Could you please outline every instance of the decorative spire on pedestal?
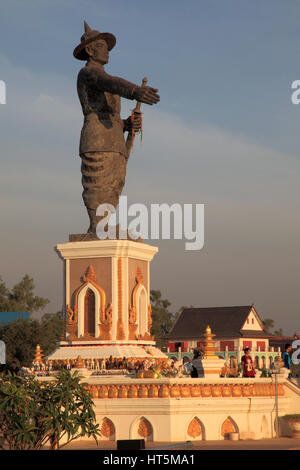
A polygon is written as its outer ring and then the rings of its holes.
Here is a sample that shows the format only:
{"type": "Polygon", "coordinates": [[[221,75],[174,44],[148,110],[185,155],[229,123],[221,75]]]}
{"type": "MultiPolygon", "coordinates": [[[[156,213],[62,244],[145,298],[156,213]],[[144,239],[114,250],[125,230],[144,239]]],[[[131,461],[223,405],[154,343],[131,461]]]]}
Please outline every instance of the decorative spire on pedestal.
{"type": "Polygon", "coordinates": [[[204,336],[204,358],[217,358],[216,354],[215,353],[217,349],[215,346],[215,342],[213,338],[217,335],[213,334],[212,333],[209,324],[206,328],[204,336]]]}
{"type": "MultiPolygon", "coordinates": [[[[204,336],[204,355],[200,362],[199,367],[195,366],[198,372],[198,377],[216,377],[214,378],[220,377],[221,370],[224,365],[224,361],[220,360],[220,359],[216,354],[217,349],[215,346],[215,339],[214,341],[215,334],[212,334],[209,324],[206,328],[204,336]]],[[[193,364],[196,363],[194,359],[193,364]]]]}
{"type": "Polygon", "coordinates": [[[79,355],[77,358],[74,366],[71,373],[79,373],[79,377],[81,378],[85,378],[89,377],[92,373],[93,371],[92,369],[88,369],[83,358],[79,355]]]}
{"type": "Polygon", "coordinates": [[[83,360],[81,356],[78,356],[76,360],[75,367],[75,368],[82,369],[80,368],[85,368],[85,365],[83,360]]]}
{"type": "Polygon", "coordinates": [[[36,349],[34,361],[36,363],[41,363],[42,361],[42,351],[39,344],[37,344],[36,349]]]}

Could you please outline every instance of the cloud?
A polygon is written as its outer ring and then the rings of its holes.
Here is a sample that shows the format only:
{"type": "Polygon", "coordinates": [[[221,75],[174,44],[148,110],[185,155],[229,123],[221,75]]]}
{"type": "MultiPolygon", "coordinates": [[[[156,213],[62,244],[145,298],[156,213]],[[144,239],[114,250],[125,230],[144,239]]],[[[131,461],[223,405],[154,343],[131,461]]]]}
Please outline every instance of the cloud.
{"type": "MultiPolygon", "coordinates": [[[[142,105],[145,120],[142,147],[137,136],[127,169],[127,180],[124,192],[131,202],[205,203],[205,248],[197,253],[184,252],[184,242],[159,242],[160,251],[152,263],[152,287],[158,289],[173,302],[174,310],[183,304],[196,306],[255,303],[264,316],[274,318],[278,327],[283,326],[292,334],[298,316],[299,244],[299,161],[294,157],[260,145],[246,138],[200,122],[187,123],[178,116],[142,105]]],[[[28,269],[36,280],[39,293],[51,298],[53,312],[62,304],[61,265],[53,250],[54,245],[67,239],[68,233],[79,233],[87,229],[87,216],[81,200],[80,167],[78,145],[82,119],[75,83],[57,75],[46,77],[13,65],[2,58],[7,77],[8,104],[0,108],[6,118],[2,130],[1,148],[3,157],[0,181],[1,227],[1,273],[11,283],[16,282],[28,269]]],[[[130,102],[124,105],[123,116],[129,115],[134,104],[130,102]]]]}

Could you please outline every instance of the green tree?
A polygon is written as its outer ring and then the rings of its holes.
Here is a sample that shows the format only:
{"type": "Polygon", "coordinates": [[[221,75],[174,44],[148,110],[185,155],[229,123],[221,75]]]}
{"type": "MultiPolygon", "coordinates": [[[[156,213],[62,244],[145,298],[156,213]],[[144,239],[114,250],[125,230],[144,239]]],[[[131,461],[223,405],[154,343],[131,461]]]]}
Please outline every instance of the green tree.
{"type": "Polygon", "coordinates": [[[7,324],[0,325],[0,339],[4,341],[6,345],[6,357],[8,364],[14,360],[15,360],[22,366],[31,366],[34,357],[37,344],[40,344],[44,356],[50,354],[56,347],[57,340],[59,341],[63,331],[63,323],[60,311],[55,314],[45,314],[42,318],[41,322],[31,319],[25,319],[21,318],[7,324]]]}
{"type": "Polygon", "coordinates": [[[100,434],[93,406],[94,406],[90,392],[86,388],[86,384],[80,382],[80,378],[76,374],[71,375],[69,371],[62,370],[54,382],[45,382],[41,383],[36,379],[31,377],[5,376],[0,377],[0,434],[5,439],[2,448],[7,448],[11,450],[37,450],[43,448],[47,443],[53,450],[63,447],[72,441],[82,436],[93,437],[97,443],[97,438],[100,434]],[[60,443],[63,438],[65,442],[60,447],[60,443]]]}
{"type": "Polygon", "coordinates": [[[273,334],[277,336],[283,336],[284,334],[283,329],[281,328],[277,329],[279,330],[275,330],[273,334]]]}
{"type": "Polygon", "coordinates": [[[174,321],[173,314],[167,308],[172,304],[168,299],[162,299],[161,291],[155,290],[150,290],[150,298],[152,310],[152,325],[151,332],[155,337],[158,347],[165,345],[166,341],[162,337],[170,331],[174,321]]]}
{"type": "Polygon", "coordinates": [[[19,283],[14,286],[10,291],[6,286],[1,277],[0,280],[0,311],[4,312],[8,312],[27,311],[31,314],[45,307],[49,302],[49,300],[38,296],[34,295],[34,291],[35,287],[34,281],[27,273],[19,283]]]}
{"type": "Polygon", "coordinates": [[[273,328],[275,323],[273,319],[266,319],[262,321],[264,326],[267,331],[271,330],[273,328]]]}
{"type": "MultiPolygon", "coordinates": [[[[274,328],[275,324],[274,320],[272,319],[265,319],[264,321],[263,319],[263,324],[267,332],[271,332],[270,330],[274,328]]],[[[274,335],[279,336],[283,336],[283,331],[281,327],[273,332],[274,335]]]]}
{"type": "Polygon", "coordinates": [[[57,347],[56,343],[60,340],[63,333],[64,328],[64,324],[62,314],[60,311],[54,314],[46,313],[42,318],[41,322],[42,334],[42,338],[40,343],[39,343],[43,351],[43,354],[46,355],[50,354],[57,347]]]}
{"type": "Polygon", "coordinates": [[[41,324],[36,320],[29,320],[20,318],[12,322],[5,324],[0,327],[0,339],[4,341],[6,345],[6,359],[8,363],[15,360],[22,366],[31,366],[34,356],[35,349],[37,344],[40,344],[43,334],[42,335],[41,324]]]}
{"type": "Polygon", "coordinates": [[[6,286],[2,279],[1,275],[0,278],[0,311],[8,311],[8,306],[9,302],[8,298],[9,294],[9,291],[6,286]]]}

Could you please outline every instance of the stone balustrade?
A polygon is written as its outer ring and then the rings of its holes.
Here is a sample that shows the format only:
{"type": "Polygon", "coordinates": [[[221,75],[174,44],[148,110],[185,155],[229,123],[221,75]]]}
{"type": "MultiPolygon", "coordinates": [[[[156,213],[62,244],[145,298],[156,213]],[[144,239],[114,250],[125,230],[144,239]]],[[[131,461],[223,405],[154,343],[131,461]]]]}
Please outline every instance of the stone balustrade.
{"type": "MultiPolygon", "coordinates": [[[[275,385],[272,383],[260,383],[256,382],[252,384],[200,384],[178,383],[157,383],[157,381],[152,383],[112,384],[113,383],[103,384],[86,385],[87,389],[91,392],[93,398],[106,399],[129,398],[174,398],[178,399],[182,398],[219,397],[270,397],[275,396],[275,385]]],[[[278,384],[278,396],[285,396],[285,393],[283,384],[278,384]]]]}

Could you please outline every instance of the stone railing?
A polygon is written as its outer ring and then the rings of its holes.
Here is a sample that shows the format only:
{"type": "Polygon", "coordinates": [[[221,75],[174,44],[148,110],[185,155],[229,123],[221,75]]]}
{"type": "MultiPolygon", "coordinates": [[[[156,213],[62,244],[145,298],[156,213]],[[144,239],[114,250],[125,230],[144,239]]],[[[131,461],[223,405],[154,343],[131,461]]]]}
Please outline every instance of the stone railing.
{"type": "MultiPolygon", "coordinates": [[[[281,356],[281,352],[280,348],[268,347],[264,352],[259,348],[252,348],[250,354],[252,358],[258,357],[260,363],[258,364],[260,368],[269,368],[271,364],[277,356],[281,356]],[[265,363],[262,363],[264,359],[265,363]]],[[[223,351],[216,351],[216,355],[224,359],[224,361],[227,357],[228,361],[231,357],[235,357],[240,363],[242,357],[244,353],[242,348],[238,349],[223,351]]],[[[180,361],[182,361],[184,357],[191,359],[193,358],[193,350],[189,351],[167,352],[168,358],[174,358],[180,361]]]]}
{"type": "MultiPolygon", "coordinates": [[[[275,385],[272,383],[250,383],[243,384],[239,383],[231,384],[217,384],[161,383],[154,382],[152,383],[116,384],[111,383],[105,384],[90,384],[86,386],[94,398],[106,399],[129,398],[192,398],[201,397],[205,398],[212,397],[268,397],[275,396],[275,385]]],[[[285,396],[283,383],[278,384],[278,396],[285,396]]]]}

